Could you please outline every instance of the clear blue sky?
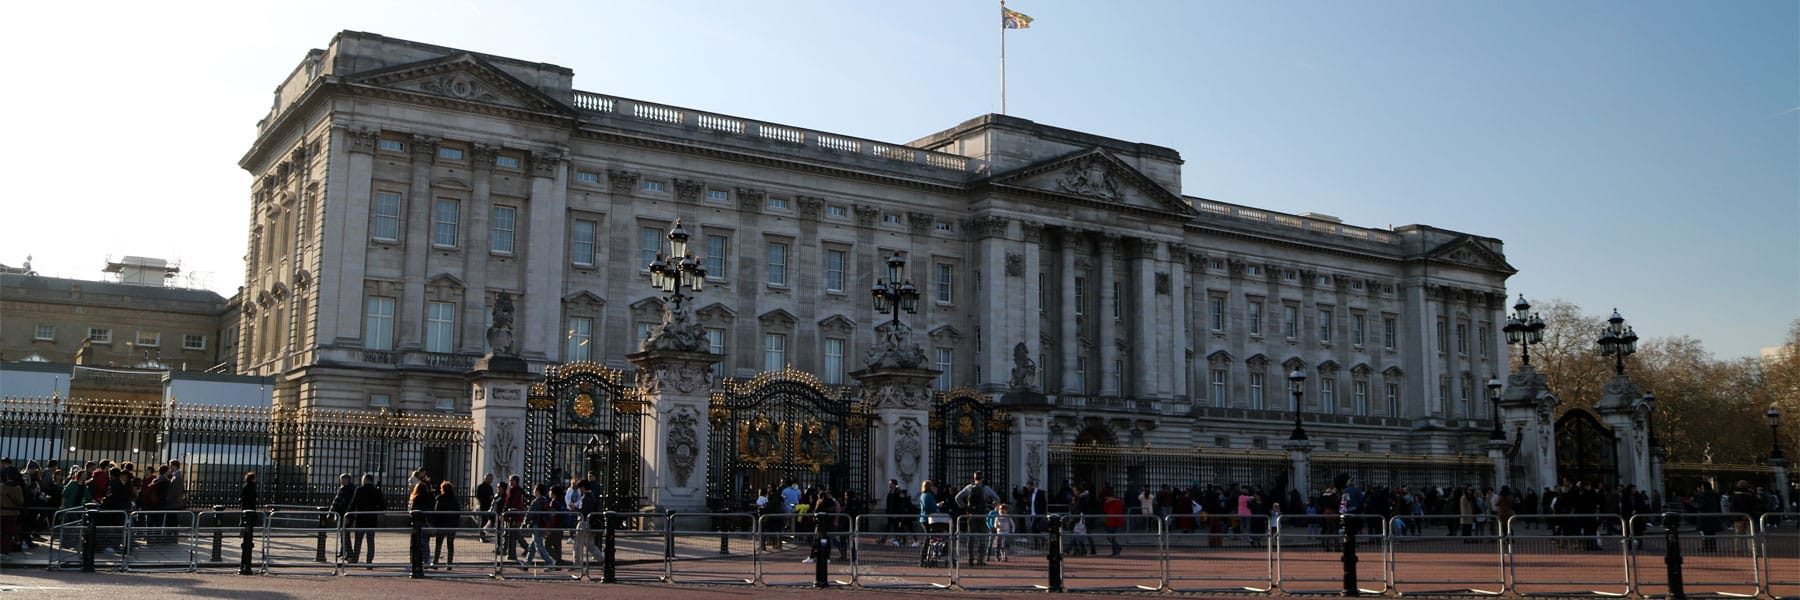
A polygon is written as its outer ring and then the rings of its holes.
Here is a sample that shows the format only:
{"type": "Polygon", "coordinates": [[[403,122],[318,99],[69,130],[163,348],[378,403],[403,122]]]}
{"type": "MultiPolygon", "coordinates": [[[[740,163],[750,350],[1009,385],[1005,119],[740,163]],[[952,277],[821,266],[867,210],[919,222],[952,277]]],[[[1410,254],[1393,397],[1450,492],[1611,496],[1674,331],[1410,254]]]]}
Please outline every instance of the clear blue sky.
{"type": "MultiPolygon", "coordinates": [[[[1039,122],[1171,147],[1183,153],[1186,194],[1285,211],[1323,211],[1364,227],[1422,223],[1502,238],[1515,267],[1511,291],[1574,301],[1596,315],[1617,305],[1644,336],[1693,335],[1722,357],[1744,356],[1778,342],[1800,311],[1800,3],[1789,1],[1680,2],[1094,2],[1015,0],[1008,6],[1037,18],[1032,29],[1008,33],[1009,113],[1039,122]]],[[[17,265],[28,252],[45,274],[93,278],[108,253],[178,257],[198,281],[228,292],[241,280],[249,177],[234,165],[252,139],[273,88],[306,53],[346,28],[569,66],[583,89],[901,142],[998,109],[998,8],[994,2],[449,2],[415,3],[308,2],[304,7],[267,4],[31,3],[11,8],[0,39],[13,67],[0,119],[12,143],[0,145],[0,172],[9,181],[0,231],[0,262],[17,265]]]]}

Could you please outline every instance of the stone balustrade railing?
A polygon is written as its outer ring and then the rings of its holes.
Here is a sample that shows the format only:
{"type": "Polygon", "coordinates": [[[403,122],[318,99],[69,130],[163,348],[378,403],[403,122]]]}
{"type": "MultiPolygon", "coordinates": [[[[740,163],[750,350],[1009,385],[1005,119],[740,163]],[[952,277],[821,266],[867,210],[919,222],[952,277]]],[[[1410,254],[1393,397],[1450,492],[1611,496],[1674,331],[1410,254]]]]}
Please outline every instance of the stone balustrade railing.
{"type": "Polygon", "coordinates": [[[1193,206],[1203,214],[1221,216],[1274,225],[1295,230],[1314,232],[1383,244],[1398,244],[1399,236],[1391,232],[1345,225],[1335,222],[1279,213],[1222,203],[1196,200],[1193,206]]]}
{"type": "Polygon", "coordinates": [[[572,103],[578,110],[605,114],[612,117],[669,125],[711,133],[742,137],[749,141],[759,141],[789,144],[799,148],[812,148],[962,173],[973,173],[979,170],[981,161],[958,155],[925,150],[902,145],[794,127],[689,109],[576,90],[573,94],[572,103]]]}

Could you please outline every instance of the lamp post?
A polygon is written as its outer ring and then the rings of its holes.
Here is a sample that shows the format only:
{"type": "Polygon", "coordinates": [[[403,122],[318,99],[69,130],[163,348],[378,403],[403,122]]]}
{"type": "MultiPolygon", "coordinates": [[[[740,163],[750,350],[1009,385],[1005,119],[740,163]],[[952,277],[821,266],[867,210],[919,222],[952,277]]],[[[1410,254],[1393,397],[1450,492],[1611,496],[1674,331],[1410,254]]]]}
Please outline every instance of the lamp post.
{"type": "Polygon", "coordinates": [[[1615,375],[1624,375],[1624,357],[1635,354],[1638,338],[1633,329],[1625,324],[1625,320],[1615,308],[1603,329],[1603,335],[1597,341],[1601,348],[1602,356],[1611,356],[1615,358],[1615,375]]]}
{"type": "Polygon", "coordinates": [[[1522,364],[1529,367],[1529,346],[1541,343],[1545,324],[1539,315],[1530,312],[1531,305],[1521,293],[1518,300],[1513,307],[1514,311],[1503,328],[1508,345],[1520,345],[1522,350],[1522,364]]]}
{"type": "Polygon", "coordinates": [[[1782,460],[1784,457],[1779,443],[1778,430],[1781,413],[1780,409],[1775,406],[1771,405],[1764,414],[1771,429],[1771,450],[1769,455],[1770,461],[1782,460]]]}
{"type": "Polygon", "coordinates": [[[901,311],[911,314],[916,313],[918,300],[920,296],[919,291],[910,280],[903,279],[906,261],[904,257],[897,253],[887,259],[888,280],[878,279],[870,290],[875,310],[879,314],[891,314],[891,324],[899,324],[901,311]]]}
{"type": "Polygon", "coordinates": [[[688,253],[689,234],[678,218],[667,235],[670,253],[666,254],[660,252],[649,266],[651,286],[669,294],[668,300],[678,306],[691,297],[682,293],[684,288],[696,293],[702,290],[706,272],[697,258],[688,253]]]}
{"type": "Polygon", "coordinates": [[[1491,441],[1503,441],[1505,436],[1500,423],[1498,410],[1501,398],[1502,382],[1496,377],[1490,378],[1487,384],[1492,412],[1492,428],[1488,436],[1491,441]]]}
{"type": "Polygon", "coordinates": [[[1289,439],[1295,441],[1304,441],[1309,439],[1303,428],[1301,418],[1303,386],[1307,376],[1300,368],[1296,367],[1288,376],[1294,403],[1294,428],[1289,439]]]}

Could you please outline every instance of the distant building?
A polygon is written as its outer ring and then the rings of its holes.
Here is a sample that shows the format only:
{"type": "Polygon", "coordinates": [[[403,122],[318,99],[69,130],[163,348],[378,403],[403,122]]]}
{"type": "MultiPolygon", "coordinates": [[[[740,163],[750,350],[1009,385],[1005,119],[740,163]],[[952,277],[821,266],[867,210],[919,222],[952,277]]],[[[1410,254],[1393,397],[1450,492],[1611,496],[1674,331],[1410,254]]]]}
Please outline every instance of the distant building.
{"type": "Polygon", "coordinates": [[[230,349],[235,348],[235,339],[222,343],[236,328],[235,306],[213,291],[165,287],[177,269],[158,259],[129,257],[108,264],[105,272],[113,274],[115,281],[95,281],[39,276],[17,272],[0,274],[0,360],[164,369],[230,371],[230,349]]]}

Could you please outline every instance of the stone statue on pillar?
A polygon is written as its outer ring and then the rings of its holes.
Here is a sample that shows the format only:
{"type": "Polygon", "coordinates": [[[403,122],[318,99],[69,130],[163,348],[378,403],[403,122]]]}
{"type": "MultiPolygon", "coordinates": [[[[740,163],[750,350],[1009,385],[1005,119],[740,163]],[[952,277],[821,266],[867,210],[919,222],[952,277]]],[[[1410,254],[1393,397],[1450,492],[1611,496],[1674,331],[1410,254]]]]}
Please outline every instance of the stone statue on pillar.
{"type": "Polygon", "coordinates": [[[514,307],[511,295],[503,290],[497,294],[491,310],[491,323],[486,332],[486,339],[490,350],[472,368],[476,371],[523,372],[529,371],[516,351],[515,340],[513,331],[514,307]]]}
{"type": "Polygon", "coordinates": [[[499,480],[523,471],[527,400],[531,393],[531,382],[536,378],[517,354],[513,331],[514,309],[511,294],[499,292],[491,309],[492,324],[485,333],[491,350],[475,363],[466,377],[470,384],[472,424],[481,447],[472,466],[471,473],[475,482],[490,474],[499,480]]]}
{"type": "Polygon", "coordinates": [[[911,339],[912,329],[897,319],[880,324],[875,328],[877,342],[867,355],[868,369],[914,369],[925,363],[925,354],[919,344],[911,339]]]}

